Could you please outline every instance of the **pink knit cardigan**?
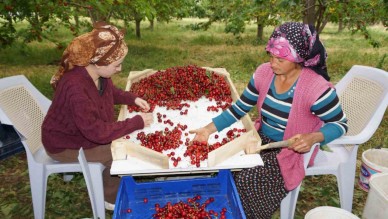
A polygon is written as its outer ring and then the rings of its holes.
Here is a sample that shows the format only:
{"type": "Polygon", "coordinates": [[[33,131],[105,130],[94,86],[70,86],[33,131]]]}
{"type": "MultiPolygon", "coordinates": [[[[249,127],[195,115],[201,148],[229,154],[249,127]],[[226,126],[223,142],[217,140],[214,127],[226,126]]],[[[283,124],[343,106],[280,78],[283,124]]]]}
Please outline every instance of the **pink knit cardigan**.
{"type": "MultiPolygon", "coordinates": [[[[316,116],[311,113],[310,109],[313,104],[323,93],[326,90],[333,85],[317,74],[312,70],[307,68],[303,68],[296,85],[293,101],[284,135],[284,139],[288,139],[297,134],[311,133],[319,130],[324,123],[316,116]]],[[[297,187],[303,179],[305,175],[303,154],[301,154],[287,148],[283,148],[277,157],[281,172],[285,182],[285,188],[289,191],[297,187]]],[[[255,72],[254,76],[255,86],[259,93],[259,98],[257,102],[258,114],[260,117],[261,113],[261,108],[269,88],[274,75],[269,63],[266,63],[259,66],[255,72]]],[[[261,125],[261,118],[259,117],[255,123],[255,127],[258,131],[261,125]]],[[[318,146],[311,159],[309,165],[313,164],[313,160],[318,150],[318,146]]]]}

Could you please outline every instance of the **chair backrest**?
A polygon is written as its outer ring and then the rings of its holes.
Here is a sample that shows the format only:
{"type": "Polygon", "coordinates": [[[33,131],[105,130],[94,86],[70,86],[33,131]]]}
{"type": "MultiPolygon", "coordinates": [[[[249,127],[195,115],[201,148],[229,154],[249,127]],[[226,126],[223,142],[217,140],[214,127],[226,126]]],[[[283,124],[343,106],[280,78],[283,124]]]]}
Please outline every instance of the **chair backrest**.
{"type": "Polygon", "coordinates": [[[29,82],[25,76],[20,75],[0,79],[0,107],[15,127],[26,139],[27,144],[32,154],[33,154],[42,147],[41,136],[41,127],[42,123],[51,101],[43,95],[29,82]]]}
{"type": "Polygon", "coordinates": [[[359,135],[362,131],[363,138],[366,142],[371,137],[376,130],[383,116],[388,104],[388,73],[380,69],[364,66],[354,65],[339,83],[335,85],[343,109],[347,116],[349,129],[346,136],[352,136],[359,135]],[[373,123],[376,118],[378,119],[378,123],[368,127],[368,124],[373,123]],[[364,130],[367,127],[372,130],[364,130]]]}

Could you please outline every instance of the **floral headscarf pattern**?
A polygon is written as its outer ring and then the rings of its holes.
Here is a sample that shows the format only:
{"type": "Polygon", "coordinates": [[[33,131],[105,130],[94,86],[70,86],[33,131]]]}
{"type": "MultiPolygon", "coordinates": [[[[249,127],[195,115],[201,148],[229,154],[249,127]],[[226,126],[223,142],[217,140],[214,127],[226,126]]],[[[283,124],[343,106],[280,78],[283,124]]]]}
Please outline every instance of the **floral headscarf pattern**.
{"type": "Polygon", "coordinates": [[[72,69],[75,66],[86,66],[90,64],[94,64],[102,66],[106,66],[113,62],[118,60],[125,56],[128,50],[127,46],[124,40],[124,33],[114,26],[103,22],[98,22],[94,24],[94,29],[90,32],[84,34],[75,38],[66,49],[63,54],[58,72],[52,77],[50,82],[53,88],[55,89],[59,81],[65,73],[72,69]]]}
{"type": "Polygon", "coordinates": [[[326,63],[327,55],[326,51],[322,43],[320,42],[319,37],[313,26],[296,22],[287,22],[276,28],[275,29],[272,34],[265,49],[274,56],[282,58],[295,63],[300,63],[304,66],[313,69],[318,74],[322,76],[327,80],[330,80],[327,71],[326,63]]]}

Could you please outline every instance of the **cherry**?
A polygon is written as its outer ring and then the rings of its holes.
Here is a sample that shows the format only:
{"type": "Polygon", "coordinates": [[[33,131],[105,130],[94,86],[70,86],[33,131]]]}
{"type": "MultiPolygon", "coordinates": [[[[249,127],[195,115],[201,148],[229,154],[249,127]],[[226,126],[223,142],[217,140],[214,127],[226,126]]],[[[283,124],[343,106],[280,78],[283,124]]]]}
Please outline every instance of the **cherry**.
{"type": "Polygon", "coordinates": [[[152,215],[153,218],[164,219],[171,218],[191,218],[189,219],[195,218],[199,219],[201,218],[208,219],[212,218],[216,219],[221,218],[226,219],[225,211],[226,212],[226,208],[222,208],[222,211],[218,212],[211,208],[208,203],[211,203],[211,199],[214,201],[214,198],[208,198],[204,203],[199,202],[202,198],[201,195],[196,195],[193,197],[189,197],[186,202],[183,201],[179,201],[176,203],[167,202],[163,207],[159,203],[155,204],[155,211],[152,215]]]}

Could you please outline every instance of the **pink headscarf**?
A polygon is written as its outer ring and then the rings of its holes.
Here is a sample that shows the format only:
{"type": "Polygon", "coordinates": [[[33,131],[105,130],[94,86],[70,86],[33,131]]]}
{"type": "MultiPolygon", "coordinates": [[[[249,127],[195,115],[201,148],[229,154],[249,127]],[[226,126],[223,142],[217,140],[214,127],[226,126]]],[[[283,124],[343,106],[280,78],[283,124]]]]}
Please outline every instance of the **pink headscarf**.
{"type": "Polygon", "coordinates": [[[322,43],[320,42],[319,37],[314,27],[311,25],[295,22],[288,22],[281,25],[274,30],[270,38],[266,47],[266,51],[277,57],[279,57],[295,63],[301,63],[305,67],[310,68],[329,81],[330,77],[328,76],[326,64],[327,53],[322,43]]]}

